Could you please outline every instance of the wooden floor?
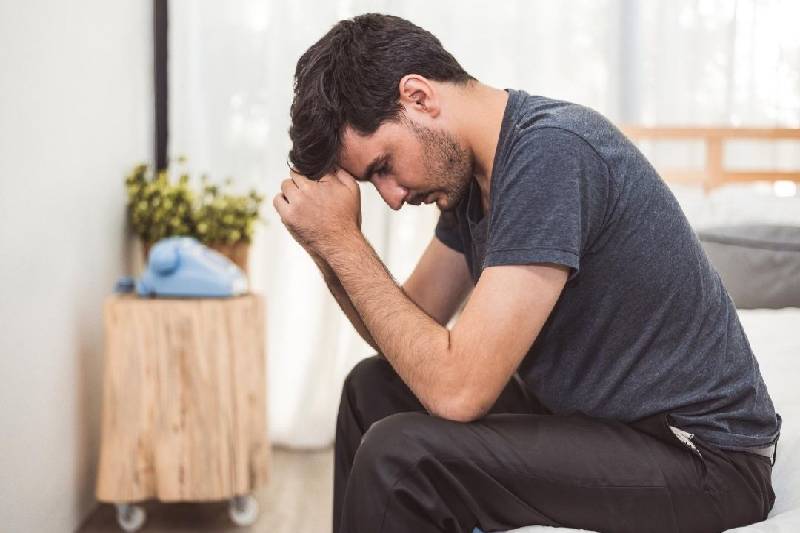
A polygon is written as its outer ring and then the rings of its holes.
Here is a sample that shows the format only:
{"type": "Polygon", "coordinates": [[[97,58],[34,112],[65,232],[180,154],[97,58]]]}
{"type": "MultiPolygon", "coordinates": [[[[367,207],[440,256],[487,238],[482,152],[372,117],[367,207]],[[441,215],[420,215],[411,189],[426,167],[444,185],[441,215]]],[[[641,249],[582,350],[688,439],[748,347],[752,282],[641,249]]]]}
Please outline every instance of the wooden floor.
{"type": "MultiPolygon", "coordinates": [[[[332,450],[312,451],[300,451],[274,448],[270,481],[255,494],[260,506],[260,515],[256,523],[249,527],[237,527],[228,519],[227,502],[213,503],[174,503],[146,502],[147,521],[140,531],[144,533],[187,533],[192,532],[241,533],[252,532],[275,533],[331,533],[333,458],[332,450]]],[[[122,531],[116,521],[116,510],[112,504],[100,504],[77,533],[102,533],[122,531]]]]}

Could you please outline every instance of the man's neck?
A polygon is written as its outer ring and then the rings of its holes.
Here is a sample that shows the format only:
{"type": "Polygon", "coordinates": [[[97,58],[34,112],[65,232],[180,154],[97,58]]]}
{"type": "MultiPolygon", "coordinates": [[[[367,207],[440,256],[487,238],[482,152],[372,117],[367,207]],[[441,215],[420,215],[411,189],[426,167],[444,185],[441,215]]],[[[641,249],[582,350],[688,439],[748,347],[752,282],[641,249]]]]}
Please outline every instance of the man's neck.
{"type": "Polygon", "coordinates": [[[481,191],[482,203],[484,210],[487,214],[490,203],[490,186],[494,160],[497,147],[503,118],[509,94],[505,90],[497,89],[477,82],[464,93],[462,120],[462,137],[474,156],[475,168],[475,178],[481,191]]]}

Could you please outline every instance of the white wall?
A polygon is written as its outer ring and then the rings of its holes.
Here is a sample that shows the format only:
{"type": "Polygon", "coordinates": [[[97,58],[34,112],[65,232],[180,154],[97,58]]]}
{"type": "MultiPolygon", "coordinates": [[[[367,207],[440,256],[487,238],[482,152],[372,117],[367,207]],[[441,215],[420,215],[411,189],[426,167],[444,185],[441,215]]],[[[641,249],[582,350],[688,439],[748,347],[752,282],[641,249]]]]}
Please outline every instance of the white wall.
{"type": "Polygon", "coordinates": [[[148,159],[152,152],[152,3],[144,0],[83,0],[79,2],[0,0],[0,530],[12,532],[60,533],[75,530],[94,506],[94,488],[98,450],[102,359],[102,301],[130,263],[124,223],[123,173],[135,162],[148,159]]]}

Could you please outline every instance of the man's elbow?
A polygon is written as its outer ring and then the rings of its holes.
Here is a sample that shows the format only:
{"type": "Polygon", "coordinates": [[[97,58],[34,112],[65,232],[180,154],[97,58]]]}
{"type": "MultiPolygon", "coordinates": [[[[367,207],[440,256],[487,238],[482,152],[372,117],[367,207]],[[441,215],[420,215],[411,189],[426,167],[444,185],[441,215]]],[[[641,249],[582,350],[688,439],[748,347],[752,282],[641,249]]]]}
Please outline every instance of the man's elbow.
{"type": "Polygon", "coordinates": [[[473,421],[481,418],[487,414],[494,402],[490,400],[483,395],[472,391],[465,391],[459,394],[452,395],[444,399],[437,403],[435,408],[431,410],[431,414],[439,417],[445,419],[464,423],[473,421]]]}

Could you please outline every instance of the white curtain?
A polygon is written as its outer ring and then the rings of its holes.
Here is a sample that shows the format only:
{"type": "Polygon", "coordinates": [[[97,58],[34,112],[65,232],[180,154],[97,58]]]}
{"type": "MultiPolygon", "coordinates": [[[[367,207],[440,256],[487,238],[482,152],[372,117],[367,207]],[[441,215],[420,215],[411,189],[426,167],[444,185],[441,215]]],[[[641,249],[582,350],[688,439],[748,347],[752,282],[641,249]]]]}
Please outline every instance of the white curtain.
{"type": "MultiPolygon", "coordinates": [[[[796,1],[744,0],[724,1],[710,0],[675,0],[654,2],[631,2],[636,22],[628,28],[631,40],[638,45],[627,50],[626,63],[630,68],[625,100],[631,109],[629,120],[652,125],[670,125],[776,127],[798,127],[800,123],[800,3],[796,1]]],[[[800,146],[795,142],[764,142],[743,140],[728,143],[724,161],[731,168],[757,168],[800,169],[800,146]]],[[[699,166],[704,158],[703,146],[698,143],[662,143],[658,146],[644,146],[657,166],[699,166]]]]}
{"type": "MultiPolygon", "coordinates": [[[[332,443],[341,383],[351,366],[371,352],[341,314],[310,261],[284,230],[270,203],[286,173],[288,115],[294,66],[301,53],[339,20],[372,10],[402,16],[433,32],[472,75],[496,87],[510,87],[589,105],[614,120],[776,124],[800,124],[798,16],[796,3],[786,0],[644,1],[628,0],[406,1],[214,0],[171,0],[170,5],[170,156],[187,155],[190,170],[220,178],[232,175],[242,187],[255,186],[266,193],[265,226],[260,228],[251,260],[253,284],[268,298],[268,398],[271,436],[276,443],[301,447],[318,447],[332,443]]],[[[400,283],[406,278],[429,239],[438,213],[434,207],[405,207],[400,213],[390,212],[370,186],[363,187],[364,232],[400,283]]]]}

